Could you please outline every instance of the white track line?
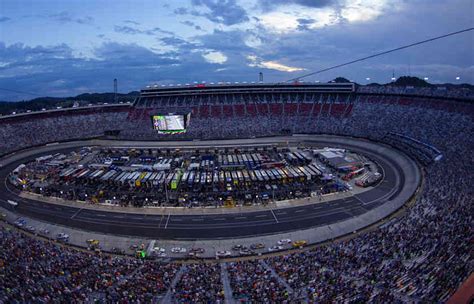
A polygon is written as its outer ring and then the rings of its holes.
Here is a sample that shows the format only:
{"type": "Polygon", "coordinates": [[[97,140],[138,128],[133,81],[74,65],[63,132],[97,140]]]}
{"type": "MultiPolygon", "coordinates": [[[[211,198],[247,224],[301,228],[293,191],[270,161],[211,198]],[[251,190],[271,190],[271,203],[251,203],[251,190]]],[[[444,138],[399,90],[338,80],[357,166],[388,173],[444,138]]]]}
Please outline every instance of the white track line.
{"type": "Polygon", "coordinates": [[[170,214],[169,212],[166,223],[164,228],[167,229],[168,223],[170,218],[170,214]]]}
{"type": "Polygon", "coordinates": [[[274,209],[270,209],[271,212],[277,224],[278,222],[279,224],[279,222],[273,210],[274,209]]]}
{"type": "Polygon", "coordinates": [[[74,213],[71,217],[71,219],[75,219],[73,218],[75,217],[81,212],[83,208],[80,208],[79,210],[74,213]]]}

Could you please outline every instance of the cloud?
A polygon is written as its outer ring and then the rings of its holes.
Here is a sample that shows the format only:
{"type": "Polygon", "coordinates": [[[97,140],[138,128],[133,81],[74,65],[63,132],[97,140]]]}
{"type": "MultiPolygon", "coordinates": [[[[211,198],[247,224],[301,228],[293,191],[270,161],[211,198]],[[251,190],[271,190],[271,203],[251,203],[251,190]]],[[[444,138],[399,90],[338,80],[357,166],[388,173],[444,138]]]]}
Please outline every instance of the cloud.
{"type": "Polygon", "coordinates": [[[273,9],[279,6],[285,5],[289,5],[294,4],[302,6],[309,7],[319,8],[337,4],[339,0],[261,0],[260,5],[264,10],[273,9]]]}
{"type": "Polygon", "coordinates": [[[192,5],[195,7],[204,8],[206,11],[199,11],[195,9],[190,10],[186,8],[182,7],[175,9],[174,13],[178,15],[190,15],[202,17],[206,18],[211,21],[215,23],[223,24],[229,26],[249,21],[249,18],[244,8],[236,3],[236,0],[192,0],[192,5]]]}
{"type": "Polygon", "coordinates": [[[140,23],[132,20],[124,20],[123,22],[127,24],[138,25],[140,25],[140,23]]]}
{"type": "Polygon", "coordinates": [[[124,67],[143,68],[147,65],[154,66],[180,63],[176,60],[171,58],[166,54],[159,54],[152,51],[147,48],[134,44],[126,44],[114,42],[106,42],[94,50],[94,54],[99,58],[102,63],[107,64],[117,63],[123,65],[124,67]]]}
{"type": "Polygon", "coordinates": [[[89,16],[81,17],[79,18],[75,17],[68,12],[67,11],[63,11],[61,12],[56,14],[52,14],[48,17],[60,23],[68,23],[87,24],[91,24],[94,22],[94,18],[93,18],[89,16]]]}
{"type": "MultiPolygon", "coordinates": [[[[196,80],[216,81],[258,81],[258,71],[264,71],[266,81],[282,81],[297,76],[300,70],[316,71],[399,46],[471,26],[472,18],[468,13],[472,0],[433,0],[425,6],[424,1],[386,0],[285,1],[281,0],[262,1],[269,6],[264,10],[256,0],[235,0],[236,5],[241,6],[249,20],[238,23],[239,18],[213,21],[218,16],[227,16],[224,7],[210,9],[207,4],[221,5],[216,1],[196,1],[196,5],[176,9],[179,15],[175,22],[165,23],[173,9],[160,9],[161,16],[144,14],[138,19],[126,14],[117,17],[117,27],[110,26],[109,21],[94,14],[94,25],[103,26],[101,31],[84,31],[79,15],[57,14],[53,19],[48,14],[57,12],[57,5],[47,14],[24,17],[24,11],[4,18],[23,21],[18,24],[23,36],[14,31],[2,31],[4,41],[24,41],[25,44],[0,44],[0,86],[47,95],[69,95],[86,90],[93,91],[111,91],[113,78],[119,78],[119,91],[136,90],[153,81],[164,83],[183,83],[196,80]],[[40,35],[46,17],[49,26],[62,26],[56,22],[69,22],[66,33],[59,33],[54,39],[65,43],[51,46],[51,37],[40,35]],[[81,32],[81,42],[70,34],[81,32]],[[108,29],[122,34],[109,35],[108,29]],[[167,31],[172,28],[183,36],[167,31]],[[206,31],[199,30],[196,26],[202,26],[206,31]],[[139,44],[129,44],[132,40],[139,44]]],[[[458,75],[465,82],[474,82],[472,41],[474,31],[376,58],[311,77],[306,80],[329,80],[341,76],[359,81],[368,77],[377,82],[388,82],[394,69],[396,76],[410,74],[448,82],[458,75]]],[[[5,98],[5,93],[0,91],[0,100],[5,98]]],[[[0,23],[6,27],[10,23],[0,23]]]]}
{"type": "Polygon", "coordinates": [[[47,60],[52,58],[56,59],[65,58],[72,58],[73,51],[67,44],[61,44],[53,46],[40,46],[32,47],[19,43],[14,44],[7,46],[2,42],[0,42],[0,57],[4,62],[8,62],[10,67],[22,65],[30,65],[40,61],[47,60]]]}
{"type": "Polygon", "coordinates": [[[338,6],[341,0],[259,0],[258,6],[262,11],[266,13],[272,11],[282,9],[289,6],[297,6],[305,8],[315,8],[334,7],[338,6]]]}
{"type": "Polygon", "coordinates": [[[390,2],[389,0],[353,0],[351,1],[346,1],[345,5],[340,8],[340,16],[349,22],[365,22],[374,19],[383,14],[385,9],[389,6],[390,2]]]}
{"type": "Polygon", "coordinates": [[[226,62],[228,58],[222,52],[216,51],[212,51],[202,54],[202,56],[207,62],[211,63],[222,64],[226,62]]]}
{"type": "Polygon", "coordinates": [[[125,26],[115,25],[114,27],[114,31],[119,33],[131,35],[135,35],[139,34],[148,35],[152,36],[158,34],[162,34],[173,35],[173,32],[167,31],[162,29],[158,27],[153,28],[144,30],[136,28],[137,27],[125,26]]]}
{"type": "MultiPolygon", "coordinates": [[[[187,47],[186,42],[174,41],[183,45],[177,52],[157,53],[147,48],[134,44],[128,44],[112,42],[104,43],[93,49],[93,58],[88,59],[75,57],[74,50],[67,45],[45,46],[31,47],[21,44],[7,45],[0,43],[0,87],[7,87],[13,90],[25,91],[46,96],[69,96],[87,92],[112,91],[112,79],[119,78],[119,90],[125,92],[138,89],[154,81],[165,83],[189,82],[197,79],[210,81],[217,80],[218,75],[214,75],[216,68],[216,64],[227,62],[229,58],[219,51],[207,50],[186,51],[187,47]]],[[[27,95],[0,92],[0,100],[15,100],[32,97],[27,95]]],[[[242,68],[229,70],[230,75],[229,80],[239,80],[248,68],[244,66],[242,68]]]]}
{"type": "Polygon", "coordinates": [[[114,31],[119,33],[126,34],[134,35],[137,34],[143,34],[143,31],[140,30],[129,26],[120,26],[116,25],[115,27],[114,25],[114,31]]]}
{"type": "Polygon", "coordinates": [[[163,42],[165,45],[170,46],[181,48],[186,48],[189,50],[195,47],[196,47],[196,45],[192,43],[180,38],[176,36],[168,36],[166,37],[160,38],[159,41],[163,42]]]}
{"type": "MultiPolygon", "coordinates": [[[[22,44],[16,44],[8,46],[0,42],[0,57],[2,61],[0,68],[0,87],[8,87],[14,89],[36,93],[42,95],[72,95],[83,92],[85,87],[90,91],[103,91],[111,86],[113,77],[128,81],[129,85],[126,90],[136,90],[155,77],[158,70],[167,69],[181,62],[176,59],[170,58],[169,54],[157,54],[147,49],[134,44],[105,43],[93,50],[95,59],[76,58],[73,54],[73,50],[67,45],[29,47],[22,44]],[[56,91],[60,86],[62,93],[56,91]],[[67,78],[67,82],[60,81],[67,78]]],[[[10,99],[24,98],[29,96],[17,96],[10,99]]],[[[0,95],[0,99],[7,98],[0,95]]]]}
{"type": "Polygon", "coordinates": [[[258,16],[257,23],[261,25],[266,29],[273,32],[281,34],[298,31],[302,31],[315,30],[330,26],[341,25],[352,23],[363,23],[373,21],[379,17],[390,12],[400,12],[406,3],[402,0],[338,0],[331,1],[272,1],[269,7],[271,8],[258,16]]]}
{"type": "Polygon", "coordinates": [[[197,25],[193,22],[187,20],[180,23],[191,27],[192,27],[196,30],[201,31],[203,30],[201,26],[197,25]]]}
{"type": "Polygon", "coordinates": [[[283,64],[276,61],[265,61],[261,59],[254,55],[250,55],[246,57],[248,61],[247,65],[251,67],[257,67],[286,72],[294,72],[306,70],[304,68],[294,67],[286,65],[283,64]]]}
{"type": "Polygon", "coordinates": [[[245,41],[249,35],[247,33],[240,30],[225,31],[219,30],[214,30],[212,33],[198,36],[195,37],[203,46],[209,49],[213,49],[218,50],[229,52],[243,53],[251,51],[250,47],[246,45],[245,41]]]}
{"type": "Polygon", "coordinates": [[[259,23],[267,30],[275,33],[282,34],[293,32],[300,30],[315,30],[327,26],[334,25],[341,22],[341,19],[334,8],[327,7],[323,8],[308,8],[304,10],[296,6],[291,6],[281,10],[276,10],[259,16],[259,23]]]}
{"type": "Polygon", "coordinates": [[[4,16],[2,17],[0,17],[0,23],[6,22],[11,20],[11,18],[4,16]]]}
{"type": "Polygon", "coordinates": [[[316,21],[314,19],[310,19],[301,18],[297,19],[298,25],[298,30],[310,30],[310,26],[314,24],[316,21]]]}

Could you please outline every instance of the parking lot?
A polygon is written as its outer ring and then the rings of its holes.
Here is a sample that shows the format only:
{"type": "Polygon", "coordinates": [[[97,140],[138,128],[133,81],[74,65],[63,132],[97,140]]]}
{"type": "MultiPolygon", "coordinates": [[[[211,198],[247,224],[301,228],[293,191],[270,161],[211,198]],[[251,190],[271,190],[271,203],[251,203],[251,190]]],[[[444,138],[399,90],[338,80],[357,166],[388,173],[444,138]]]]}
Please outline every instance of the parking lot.
{"type": "Polygon", "coordinates": [[[351,190],[357,179],[377,171],[376,166],[364,157],[350,152],[324,149],[317,150],[306,148],[260,148],[207,150],[110,149],[89,147],[66,154],[45,155],[32,162],[19,166],[10,177],[11,182],[24,191],[71,200],[122,206],[151,206],[198,207],[202,206],[229,207],[248,205],[264,205],[270,202],[320,196],[326,194],[351,190]],[[337,163],[327,155],[336,155],[340,158],[337,163]]]}

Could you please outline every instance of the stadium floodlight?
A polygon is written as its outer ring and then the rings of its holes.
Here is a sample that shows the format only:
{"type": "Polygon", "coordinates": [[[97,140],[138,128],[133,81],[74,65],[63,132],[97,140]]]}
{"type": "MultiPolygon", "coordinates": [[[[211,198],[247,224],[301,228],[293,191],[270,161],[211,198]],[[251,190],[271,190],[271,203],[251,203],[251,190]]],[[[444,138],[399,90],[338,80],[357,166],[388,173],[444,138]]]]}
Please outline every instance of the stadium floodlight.
{"type": "Polygon", "coordinates": [[[244,84],[245,84],[248,82],[246,81],[241,82],[244,84]]]}
{"type": "Polygon", "coordinates": [[[175,86],[181,86],[181,84],[179,83],[175,86]]]}
{"type": "Polygon", "coordinates": [[[424,77],[425,82],[426,81],[430,79],[428,77],[424,77]]]}
{"type": "Polygon", "coordinates": [[[370,79],[370,77],[367,77],[366,80],[369,81],[370,79]]]}
{"type": "Polygon", "coordinates": [[[191,84],[187,83],[184,85],[188,86],[191,84]]]}
{"type": "Polygon", "coordinates": [[[460,77],[458,76],[454,79],[459,80],[460,80],[460,77]]]}
{"type": "Polygon", "coordinates": [[[210,82],[211,85],[214,85],[214,82],[210,82]]]}
{"type": "Polygon", "coordinates": [[[392,77],[391,80],[394,81],[397,79],[394,77],[392,77]]]}
{"type": "Polygon", "coordinates": [[[319,83],[321,81],[317,80],[316,79],[315,83],[319,83]]]}
{"type": "Polygon", "coordinates": [[[202,81],[201,83],[206,83],[206,81],[202,81]]]}
{"type": "Polygon", "coordinates": [[[255,81],[250,82],[253,84],[255,84],[255,81]]]}
{"type": "Polygon", "coordinates": [[[166,87],[166,85],[162,84],[161,87],[166,87]]]}
{"type": "Polygon", "coordinates": [[[196,81],[192,82],[195,84],[198,84],[198,82],[196,81]]]}

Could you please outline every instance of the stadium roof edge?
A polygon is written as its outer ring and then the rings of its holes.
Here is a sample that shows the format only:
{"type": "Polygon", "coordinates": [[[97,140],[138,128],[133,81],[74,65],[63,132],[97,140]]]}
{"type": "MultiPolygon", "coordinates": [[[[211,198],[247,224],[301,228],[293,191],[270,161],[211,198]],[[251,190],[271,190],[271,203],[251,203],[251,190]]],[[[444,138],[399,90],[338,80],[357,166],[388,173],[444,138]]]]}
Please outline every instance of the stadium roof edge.
{"type": "Polygon", "coordinates": [[[118,108],[132,107],[132,103],[125,103],[123,104],[109,104],[107,105],[103,104],[99,104],[90,106],[74,107],[55,109],[50,109],[42,111],[35,111],[23,113],[13,114],[0,116],[0,121],[12,118],[19,118],[44,114],[49,114],[62,112],[85,111],[87,110],[109,108],[107,109],[118,108]]]}
{"type": "Polygon", "coordinates": [[[351,93],[355,91],[355,83],[280,83],[270,84],[266,83],[250,84],[210,84],[202,83],[198,84],[179,86],[160,86],[156,85],[147,87],[141,90],[141,96],[159,95],[176,94],[189,94],[212,93],[233,93],[256,92],[275,92],[290,91],[294,92],[301,91],[327,92],[344,93],[351,93]]]}

